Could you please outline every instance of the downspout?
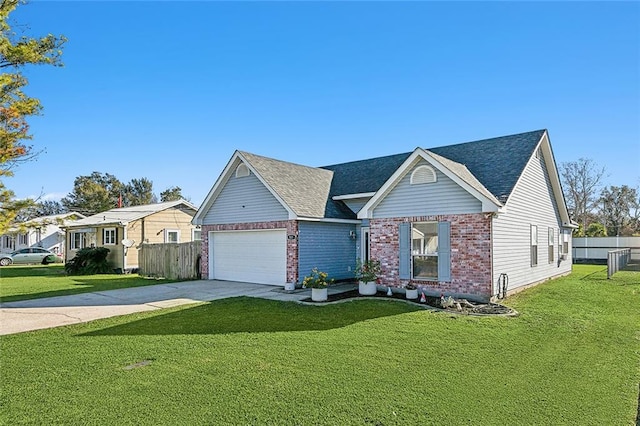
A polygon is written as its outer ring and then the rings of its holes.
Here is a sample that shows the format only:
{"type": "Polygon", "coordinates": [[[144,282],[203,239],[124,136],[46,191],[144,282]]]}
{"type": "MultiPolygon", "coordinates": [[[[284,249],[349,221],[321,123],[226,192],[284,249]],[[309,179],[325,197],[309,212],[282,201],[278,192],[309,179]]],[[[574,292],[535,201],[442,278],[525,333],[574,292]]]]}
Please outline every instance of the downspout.
{"type": "Polygon", "coordinates": [[[494,290],[494,286],[497,287],[497,283],[494,282],[495,276],[495,266],[494,251],[493,230],[494,226],[493,226],[496,215],[492,213],[489,217],[490,221],[489,220],[490,234],[490,248],[491,270],[491,287],[490,291],[491,291],[489,300],[491,300],[498,292],[494,290]]]}
{"type": "MultiPolygon", "coordinates": [[[[127,262],[126,262],[128,247],[126,247],[123,243],[123,263],[122,261],[123,266],[123,273],[126,273],[127,267],[127,262]]],[[[123,227],[123,239],[121,240],[126,240],[127,238],[127,227],[125,224],[123,227]]]]}

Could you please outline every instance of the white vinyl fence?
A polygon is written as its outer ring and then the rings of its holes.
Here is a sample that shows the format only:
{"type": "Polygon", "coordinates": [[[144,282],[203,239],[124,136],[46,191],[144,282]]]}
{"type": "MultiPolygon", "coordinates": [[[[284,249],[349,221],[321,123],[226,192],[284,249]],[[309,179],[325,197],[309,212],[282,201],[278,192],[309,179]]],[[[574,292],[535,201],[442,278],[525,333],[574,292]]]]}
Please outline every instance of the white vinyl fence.
{"type": "Polygon", "coordinates": [[[630,249],[630,261],[640,261],[640,237],[573,237],[573,260],[579,262],[585,262],[606,263],[608,258],[608,252],[614,250],[628,248],[630,249]]]}

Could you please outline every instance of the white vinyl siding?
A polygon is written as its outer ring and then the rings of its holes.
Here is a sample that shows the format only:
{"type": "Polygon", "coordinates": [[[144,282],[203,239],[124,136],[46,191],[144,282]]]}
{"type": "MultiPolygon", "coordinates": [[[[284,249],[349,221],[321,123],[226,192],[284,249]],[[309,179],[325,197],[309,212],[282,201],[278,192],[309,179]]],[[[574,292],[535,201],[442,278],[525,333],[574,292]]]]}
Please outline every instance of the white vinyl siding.
{"type": "Polygon", "coordinates": [[[366,197],[368,198],[360,198],[354,199],[342,200],[353,212],[357,214],[362,208],[370,199],[370,197],[366,197]]]}
{"type": "Polygon", "coordinates": [[[509,290],[547,279],[571,271],[571,261],[568,259],[561,262],[552,263],[544,262],[546,251],[544,247],[547,243],[546,232],[547,228],[559,228],[564,230],[552,191],[544,159],[533,156],[506,203],[506,212],[498,214],[493,221],[492,227],[494,295],[499,275],[504,272],[509,276],[509,290]],[[538,236],[537,266],[532,266],[531,255],[531,225],[537,226],[538,236]]]}
{"type": "Polygon", "coordinates": [[[239,231],[219,232],[209,232],[209,248],[210,264],[209,277],[213,279],[276,285],[284,285],[286,281],[286,230],[276,230],[239,231]]]}
{"type": "Polygon", "coordinates": [[[289,220],[288,212],[254,174],[237,178],[234,173],[225,184],[220,193],[203,219],[203,224],[225,224],[289,220]]]}
{"type": "Polygon", "coordinates": [[[411,185],[411,175],[417,168],[427,165],[426,161],[421,161],[404,176],[398,183],[379,203],[373,211],[373,218],[385,218],[453,214],[478,213],[482,211],[482,203],[448,177],[436,170],[436,182],[427,184],[411,185]]]}

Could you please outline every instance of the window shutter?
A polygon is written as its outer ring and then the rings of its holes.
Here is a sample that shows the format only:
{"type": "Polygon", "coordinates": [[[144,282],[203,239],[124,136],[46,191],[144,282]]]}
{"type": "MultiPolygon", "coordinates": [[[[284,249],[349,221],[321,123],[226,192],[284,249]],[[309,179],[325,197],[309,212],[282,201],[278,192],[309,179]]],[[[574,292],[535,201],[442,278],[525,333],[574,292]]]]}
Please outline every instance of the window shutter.
{"type": "Polygon", "coordinates": [[[450,222],[438,222],[438,281],[451,281],[451,252],[450,229],[450,222]]]}
{"type": "Polygon", "coordinates": [[[118,245],[119,240],[118,233],[119,229],[117,226],[115,229],[115,239],[114,244],[118,245]]]}
{"type": "Polygon", "coordinates": [[[411,277],[410,269],[411,247],[411,228],[409,223],[399,223],[399,279],[410,279],[411,277]]]}

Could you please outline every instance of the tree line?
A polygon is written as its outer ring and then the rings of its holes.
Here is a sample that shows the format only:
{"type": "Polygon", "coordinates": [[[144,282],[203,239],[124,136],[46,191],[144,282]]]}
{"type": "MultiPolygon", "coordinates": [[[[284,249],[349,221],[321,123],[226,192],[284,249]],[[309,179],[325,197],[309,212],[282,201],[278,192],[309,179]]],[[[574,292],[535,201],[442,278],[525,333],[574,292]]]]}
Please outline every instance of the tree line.
{"type": "MultiPolygon", "coordinates": [[[[26,66],[39,65],[62,66],[61,55],[67,39],[63,36],[48,35],[40,37],[30,37],[11,28],[8,16],[24,1],[18,0],[0,0],[0,95],[0,234],[4,233],[12,224],[35,217],[75,211],[88,215],[111,209],[118,206],[131,206],[151,203],[158,200],[153,192],[152,183],[148,178],[133,179],[125,184],[111,174],[95,172],[88,176],[80,176],[75,179],[73,191],[60,201],[16,200],[14,192],[5,186],[1,179],[13,175],[14,168],[22,162],[31,160],[39,154],[28,143],[32,138],[29,129],[28,118],[41,114],[42,106],[37,98],[28,95],[24,90],[28,83],[23,71],[26,66]]],[[[627,185],[602,187],[602,180],[605,175],[605,168],[597,165],[593,160],[581,158],[577,161],[562,163],[559,169],[566,201],[573,218],[579,225],[574,236],[613,236],[640,235],[640,207],[639,190],[627,185]]],[[[182,198],[180,187],[171,187],[160,193],[160,202],[182,198]]]]}
{"type": "Polygon", "coordinates": [[[606,169],[591,159],[580,158],[576,161],[561,163],[559,170],[566,202],[572,216],[579,226],[574,232],[574,236],[582,237],[613,236],[640,236],[640,189],[626,185],[616,186],[603,186],[602,181],[606,174],[606,169]]]}
{"type": "Polygon", "coordinates": [[[94,172],[89,175],[76,177],[73,190],[65,197],[58,201],[48,200],[36,203],[22,210],[18,216],[18,220],[29,220],[36,217],[53,215],[73,211],[86,215],[90,215],[120,207],[126,207],[178,200],[184,198],[180,187],[172,186],[161,192],[158,197],[154,192],[152,181],[146,178],[135,178],[127,183],[123,183],[114,175],[107,173],[94,172]]]}

